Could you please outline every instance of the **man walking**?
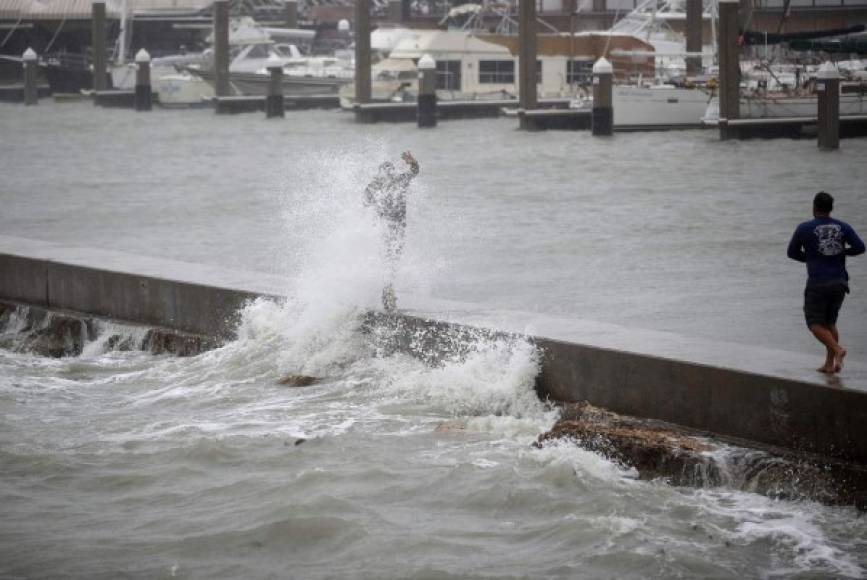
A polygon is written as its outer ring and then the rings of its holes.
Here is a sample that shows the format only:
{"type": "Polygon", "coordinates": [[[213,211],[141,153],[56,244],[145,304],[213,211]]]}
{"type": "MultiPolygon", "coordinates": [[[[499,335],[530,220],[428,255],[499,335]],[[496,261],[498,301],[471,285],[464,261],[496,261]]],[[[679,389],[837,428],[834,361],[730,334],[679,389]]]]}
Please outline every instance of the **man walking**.
{"type": "Polygon", "coordinates": [[[403,248],[406,224],[406,196],[410,183],[419,174],[419,165],[410,152],[406,151],[400,156],[408,166],[408,171],[397,172],[392,162],[385,162],[380,166],[378,174],[365,190],[364,205],[374,207],[382,225],[386,265],[388,269],[388,280],[382,294],[383,306],[386,311],[396,310],[396,297],[393,285],[403,248]]]}
{"type": "Polygon", "coordinates": [[[829,374],[839,372],[843,367],[843,360],[848,351],[841,346],[836,325],[839,310],[849,289],[848,283],[849,277],[845,267],[846,256],[856,256],[865,252],[865,245],[849,224],[830,217],[833,206],[833,197],[824,191],[815,195],[813,203],[813,219],[800,224],[796,229],[789,244],[787,254],[790,259],[807,263],[808,279],[804,293],[804,312],[807,326],[816,339],[826,347],[826,357],[824,365],[816,370],[829,374]]]}

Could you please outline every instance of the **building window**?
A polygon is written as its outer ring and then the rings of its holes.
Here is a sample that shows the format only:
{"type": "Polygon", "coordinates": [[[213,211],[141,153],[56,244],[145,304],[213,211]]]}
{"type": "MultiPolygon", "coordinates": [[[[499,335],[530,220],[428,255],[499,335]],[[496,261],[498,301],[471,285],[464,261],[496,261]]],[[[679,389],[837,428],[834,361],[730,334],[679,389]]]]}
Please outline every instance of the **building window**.
{"type": "Polygon", "coordinates": [[[437,75],[437,83],[436,88],[441,90],[456,91],[461,91],[461,61],[457,60],[451,61],[436,61],[437,75]]]}
{"type": "Polygon", "coordinates": [[[536,84],[541,86],[542,82],[542,61],[537,59],[536,64],[536,84]]]}
{"type": "Polygon", "coordinates": [[[592,60],[572,60],[567,62],[567,84],[571,84],[588,85],[592,83],[592,69],[594,64],[592,60]]]}
{"type": "Polygon", "coordinates": [[[504,60],[500,61],[479,61],[479,84],[514,84],[515,80],[515,65],[514,60],[504,60]]]}

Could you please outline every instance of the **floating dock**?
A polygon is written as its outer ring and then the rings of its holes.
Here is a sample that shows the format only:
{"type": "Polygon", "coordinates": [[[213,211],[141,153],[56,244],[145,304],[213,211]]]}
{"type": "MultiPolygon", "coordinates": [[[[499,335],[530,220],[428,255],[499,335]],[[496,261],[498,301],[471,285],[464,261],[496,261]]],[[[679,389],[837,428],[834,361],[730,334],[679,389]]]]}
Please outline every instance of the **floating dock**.
{"type": "MultiPolygon", "coordinates": [[[[817,133],[818,119],[817,115],[807,117],[751,118],[709,120],[704,123],[705,127],[721,129],[727,128],[729,134],[738,139],[787,137],[792,138],[806,137],[815,138],[817,133]]],[[[841,115],[839,119],[839,137],[860,137],[867,136],[867,114],[861,115],[841,115]]]]}
{"type": "MultiPolygon", "coordinates": [[[[500,116],[503,109],[518,107],[518,99],[508,99],[453,100],[442,100],[437,102],[437,118],[441,120],[487,118],[500,116]]],[[[415,122],[417,117],[417,102],[375,102],[373,103],[357,103],[346,109],[354,112],[357,121],[363,123],[392,122],[415,122]]],[[[558,108],[565,109],[569,103],[569,99],[544,99],[539,102],[540,108],[558,108]]]]}
{"type": "Polygon", "coordinates": [[[135,105],[135,91],[114,90],[92,91],[92,98],[95,105],[108,108],[124,108],[133,109],[135,105]]]}
{"type": "MultiPolygon", "coordinates": [[[[254,112],[265,112],[266,96],[261,96],[237,96],[213,97],[210,101],[218,114],[234,114],[254,112]]],[[[284,96],[284,110],[332,109],[340,108],[339,96],[335,95],[310,95],[308,96],[284,96]]]]}
{"type": "MultiPolygon", "coordinates": [[[[484,313],[467,305],[439,304],[432,309],[426,300],[426,310],[409,310],[385,319],[398,330],[396,338],[406,350],[446,351],[455,345],[455,336],[510,336],[529,340],[540,349],[542,358],[537,388],[540,398],[563,402],[585,401],[618,413],[665,421],[740,442],[752,442],[867,466],[867,365],[849,360],[841,376],[826,376],[815,371],[804,354],[718,342],[593,322],[515,313],[507,324],[488,328],[484,313]],[[538,330],[534,336],[521,335],[520,330],[531,325],[538,330]]],[[[239,307],[255,298],[279,299],[287,281],[280,277],[125,254],[107,250],[69,247],[63,244],[0,236],[0,300],[94,315],[137,324],[153,325],[223,340],[233,336],[239,307]]],[[[412,297],[401,297],[401,304],[412,306],[412,297]]]]}
{"type": "Polygon", "coordinates": [[[531,110],[519,109],[504,109],[503,114],[508,117],[514,117],[518,119],[521,126],[528,130],[590,130],[592,122],[592,113],[590,109],[551,108],[552,109],[535,109],[531,110]]]}
{"type": "MultiPolygon", "coordinates": [[[[23,103],[24,101],[24,86],[23,83],[20,84],[0,85],[0,102],[23,103]]],[[[51,93],[50,88],[47,84],[41,84],[37,86],[37,93],[39,98],[45,98],[49,97],[51,93]]]]}

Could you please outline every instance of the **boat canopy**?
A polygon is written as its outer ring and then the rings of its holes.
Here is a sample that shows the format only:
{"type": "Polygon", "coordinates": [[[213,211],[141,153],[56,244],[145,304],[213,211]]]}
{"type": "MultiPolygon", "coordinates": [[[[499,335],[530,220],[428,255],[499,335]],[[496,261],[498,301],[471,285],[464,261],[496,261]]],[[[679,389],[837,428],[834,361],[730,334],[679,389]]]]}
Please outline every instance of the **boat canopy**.
{"type": "Polygon", "coordinates": [[[789,48],[793,50],[802,51],[812,51],[823,52],[831,54],[848,54],[867,55],[867,38],[860,38],[856,39],[846,39],[824,40],[819,39],[811,40],[794,40],[789,43],[789,48]]]}
{"type": "MultiPolygon", "coordinates": [[[[829,29],[818,31],[783,33],[773,33],[762,31],[745,31],[741,33],[741,38],[744,45],[766,45],[778,44],[786,42],[790,43],[790,47],[794,48],[791,44],[804,41],[848,35],[862,32],[866,29],[864,25],[857,25],[846,28],[829,29]]],[[[799,50],[813,50],[808,48],[799,50]]]]}

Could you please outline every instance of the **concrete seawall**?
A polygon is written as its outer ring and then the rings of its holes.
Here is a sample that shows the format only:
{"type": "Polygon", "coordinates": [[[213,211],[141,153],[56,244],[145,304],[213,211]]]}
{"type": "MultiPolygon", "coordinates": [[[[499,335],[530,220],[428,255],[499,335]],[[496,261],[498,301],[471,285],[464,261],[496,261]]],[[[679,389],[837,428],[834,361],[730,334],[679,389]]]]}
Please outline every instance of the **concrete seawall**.
{"type": "MultiPolygon", "coordinates": [[[[841,380],[826,378],[811,370],[815,357],[751,347],[744,347],[590,322],[516,318],[489,331],[469,316],[435,312],[412,312],[389,318],[400,334],[397,347],[407,350],[446,350],[453,347],[455,332],[473,336],[500,332],[528,337],[543,350],[542,370],[536,386],[541,397],[563,402],[586,401],[616,412],[665,421],[735,439],[750,441],[867,465],[867,366],[849,362],[841,380]]],[[[44,307],[64,309],[141,324],[151,324],[210,337],[231,337],[238,308],[246,301],[260,296],[278,298],[286,280],[265,274],[239,272],[99,250],[70,248],[57,244],[0,236],[0,298],[44,307]]]]}
{"type": "Polygon", "coordinates": [[[283,287],[280,279],[266,275],[238,273],[210,267],[128,255],[104,250],[71,248],[45,242],[0,236],[0,297],[41,307],[68,310],[140,324],[155,325],[209,337],[224,338],[231,336],[238,310],[246,302],[261,296],[276,297],[283,287]],[[123,270],[136,270],[135,274],[123,270]]]}

